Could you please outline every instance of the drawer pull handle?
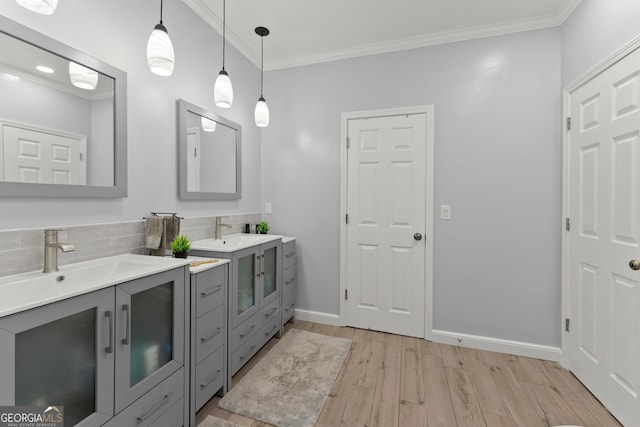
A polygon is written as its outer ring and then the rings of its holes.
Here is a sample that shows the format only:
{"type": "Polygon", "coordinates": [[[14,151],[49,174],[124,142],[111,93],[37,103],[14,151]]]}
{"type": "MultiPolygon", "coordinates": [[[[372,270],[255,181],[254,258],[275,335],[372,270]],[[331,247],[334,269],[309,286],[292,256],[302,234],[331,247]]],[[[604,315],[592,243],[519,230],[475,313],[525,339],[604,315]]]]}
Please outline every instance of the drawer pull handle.
{"type": "Polygon", "coordinates": [[[292,252],[287,254],[286,253],[285,257],[288,258],[296,254],[294,253],[296,252],[292,252]]]}
{"type": "Polygon", "coordinates": [[[287,285],[295,281],[295,278],[292,278],[288,280],[285,283],[285,285],[287,285]]]}
{"type": "Polygon", "coordinates": [[[155,412],[161,408],[162,406],[166,404],[170,397],[171,393],[167,393],[169,394],[165,394],[163,398],[155,405],[145,414],[137,417],[137,421],[139,422],[143,422],[144,421],[148,418],[155,412]]]}
{"type": "Polygon", "coordinates": [[[212,378],[208,381],[200,384],[201,389],[203,389],[210,385],[212,382],[216,380],[221,372],[221,371],[222,370],[218,369],[212,378]]]}
{"type": "Polygon", "coordinates": [[[218,287],[206,290],[206,291],[201,292],[201,296],[206,297],[204,296],[208,296],[222,289],[222,285],[219,285],[218,287]]]}
{"type": "Polygon", "coordinates": [[[271,311],[269,313],[265,314],[266,319],[267,318],[271,316],[278,308],[279,307],[273,307],[271,311]]]}
{"type": "Polygon", "coordinates": [[[218,327],[214,332],[207,336],[206,337],[202,337],[200,338],[201,342],[205,342],[211,339],[217,335],[222,331],[221,327],[218,327]]]}
{"type": "Polygon", "coordinates": [[[255,348],[255,345],[253,345],[252,347],[251,345],[249,352],[246,352],[248,353],[244,355],[239,358],[241,361],[247,359],[251,353],[252,353],[255,348]]]}
{"type": "Polygon", "coordinates": [[[246,336],[250,334],[250,332],[254,329],[256,325],[254,324],[247,330],[249,331],[243,332],[245,333],[239,335],[240,339],[242,339],[246,337],[246,336]]]}
{"type": "Polygon", "coordinates": [[[289,307],[285,308],[285,311],[288,311],[294,307],[294,306],[293,302],[289,307]]]}
{"type": "Polygon", "coordinates": [[[113,353],[113,344],[114,346],[113,337],[113,319],[111,311],[106,311],[104,316],[108,318],[108,328],[109,342],[107,347],[105,347],[105,352],[108,353],[113,353]]]}
{"type": "Polygon", "coordinates": [[[274,325],[271,329],[271,330],[265,333],[265,337],[266,335],[267,337],[272,333],[273,333],[274,330],[278,328],[278,325],[274,325]]]}
{"type": "Polygon", "coordinates": [[[128,345],[130,341],[130,315],[129,308],[127,304],[123,304],[122,309],[125,313],[125,336],[121,341],[123,345],[128,345]]]}

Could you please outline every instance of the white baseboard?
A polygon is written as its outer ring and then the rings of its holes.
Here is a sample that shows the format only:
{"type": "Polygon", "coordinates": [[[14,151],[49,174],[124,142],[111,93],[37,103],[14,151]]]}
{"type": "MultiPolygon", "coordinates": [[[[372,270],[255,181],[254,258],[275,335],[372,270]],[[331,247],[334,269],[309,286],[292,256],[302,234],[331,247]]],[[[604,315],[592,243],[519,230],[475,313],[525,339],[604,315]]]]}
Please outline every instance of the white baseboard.
{"type": "Polygon", "coordinates": [[[295,309],[294,319],[298,320],[307,321],[317,323],[329,325],[334,326],[340,326],[340,315],[329,314],[320,312],[311,311],[307,310],[295,309]]]}
{"type": "Polygon", "coordinates": [[[482,350],[491,351],[558,362],[561,360],[561,348],[515,341],[464,334],[438,330],[432,330],[432,338],[434,342],[452,345],[457,345],[482,350]]]}

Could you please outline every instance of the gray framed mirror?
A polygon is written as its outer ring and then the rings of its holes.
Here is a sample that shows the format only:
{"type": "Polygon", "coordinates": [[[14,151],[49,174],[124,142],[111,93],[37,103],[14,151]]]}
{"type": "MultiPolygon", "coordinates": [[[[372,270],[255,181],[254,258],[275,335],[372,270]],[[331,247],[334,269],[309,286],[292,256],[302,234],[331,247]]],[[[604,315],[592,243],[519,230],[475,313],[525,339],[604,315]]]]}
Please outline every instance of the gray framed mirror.
{"type": "Polygon", "coordinates": [[[20,24],[0,16],[0,91],[3,95],[0,99],[0,197],[127,197],[126,73],[89,55],[85,54],[20,24]]]}
{"type": "Polygon", "coordinates": [[[184,100],[180,99],[178,105],[178,177],[179,198],[186,200],[233,200],[241,198],[241,126],[184,100]]]}

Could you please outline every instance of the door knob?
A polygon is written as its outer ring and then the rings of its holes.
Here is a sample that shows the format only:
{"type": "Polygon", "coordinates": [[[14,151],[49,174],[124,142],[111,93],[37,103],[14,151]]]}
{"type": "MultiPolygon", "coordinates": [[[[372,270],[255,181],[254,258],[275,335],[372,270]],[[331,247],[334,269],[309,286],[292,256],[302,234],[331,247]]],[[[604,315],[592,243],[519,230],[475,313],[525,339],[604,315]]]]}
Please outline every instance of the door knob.
{"type": "Polygon", "coordinates": [[[631,260],[629,263],[629,267],[633,270],[640,270],[640,260],[631,260]]]}
{"type": "Polygon", "coordinates": [[[420,241],[422,238],[422,234],[420,233],[415,233],[414,236],[413,236],[416,241],[420,241]]]}

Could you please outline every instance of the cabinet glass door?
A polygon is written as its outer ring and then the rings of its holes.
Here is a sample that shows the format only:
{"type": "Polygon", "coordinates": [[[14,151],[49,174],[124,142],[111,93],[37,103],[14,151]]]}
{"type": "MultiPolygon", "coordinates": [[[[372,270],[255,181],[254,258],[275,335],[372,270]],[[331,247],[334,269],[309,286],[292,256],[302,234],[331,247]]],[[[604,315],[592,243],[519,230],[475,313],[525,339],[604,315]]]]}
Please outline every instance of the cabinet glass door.
{"type": "Polygon", "coordinates": [[[106,289],[37,308],[0,319],[0,403],[8,405],[35,406],[64,406],[64,425],[100,426],[113,415],[113,347],[110,332],[113,328],[114,289],[106,289]]]}
{"type": "Polygon", "coordinates": [[[256,304],[255,297],[256,275],[256,269],[255,271],[256,261],[255,254],[253,253],[239,258],[237,264],[238,268],[237,305],[236,315],[240,316],[256,304]]]}
{"type": "Polygon", "coordinates": [[[126,284],[118,285],[116,291],[116,310],[118,317],[116,339],[117,354],[116,359],[116,410],[122,409],[182,367],[184,358],[184,269],[180,268],[133,281],[126,284]]]}
{"type": "Polygon", "coordinates": [[[272,248],[265,249],[263,255],[263,297],[266,299],[277,291],[277,247],[270,247],[272,248]]]}

